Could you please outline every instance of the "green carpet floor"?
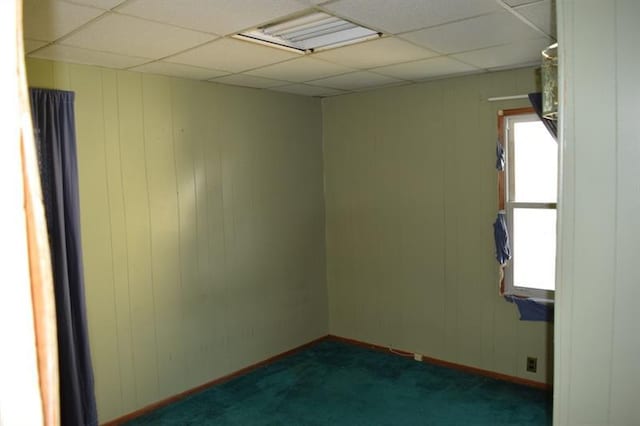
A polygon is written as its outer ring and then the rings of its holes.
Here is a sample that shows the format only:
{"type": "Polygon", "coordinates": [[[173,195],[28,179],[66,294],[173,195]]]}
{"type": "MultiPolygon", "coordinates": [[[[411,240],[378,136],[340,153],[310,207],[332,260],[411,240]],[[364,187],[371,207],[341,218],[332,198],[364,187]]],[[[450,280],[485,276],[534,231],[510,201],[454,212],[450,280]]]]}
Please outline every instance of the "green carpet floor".
{"type": "Polygon", "coordinates": [[[551,425],[551,402],[550,393],[450,369],[417,362],[411,359],[334,341],[322,341],[309,348],[245,375],[206,390],[129,422],[127,425],[280,425],[385,425],[482,426],[517,425],[534,426],[551,425]]]}

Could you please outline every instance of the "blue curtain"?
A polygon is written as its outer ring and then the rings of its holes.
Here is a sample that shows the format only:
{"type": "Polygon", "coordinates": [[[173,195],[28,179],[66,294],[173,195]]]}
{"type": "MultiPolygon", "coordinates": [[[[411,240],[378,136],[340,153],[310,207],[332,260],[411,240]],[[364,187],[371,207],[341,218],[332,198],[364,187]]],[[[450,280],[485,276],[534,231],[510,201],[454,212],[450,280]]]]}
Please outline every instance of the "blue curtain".
{"type": "Polygon", "coordinates": [[[506,265],[507,261],[511,259],[511,253],[509,241],[508,229],[507,227],[505,213],[501,211],[497,215],[496,220],[493,225],[494,229],[494,237],[496,253],[496,259],[500,265],[506,265]]]}
{"type": "Polygon", "coordinates": [[[87,328],[81,243],[75,125],[74,118],[74,92],[43,89],[30,89],[31,107],[49,238],[56,305],[60,384],[61,424],[72,426],[92,426],[98,424],[94,390],[94,382],[87,328]]]}
{"type": "Polygon", "coordinates": [[[499,171],[504,171],[505,169],[506,164],[505,151],[503,146],[500,142],[500,140],[497,140],[496,147],[496,170],[499,171]]]}

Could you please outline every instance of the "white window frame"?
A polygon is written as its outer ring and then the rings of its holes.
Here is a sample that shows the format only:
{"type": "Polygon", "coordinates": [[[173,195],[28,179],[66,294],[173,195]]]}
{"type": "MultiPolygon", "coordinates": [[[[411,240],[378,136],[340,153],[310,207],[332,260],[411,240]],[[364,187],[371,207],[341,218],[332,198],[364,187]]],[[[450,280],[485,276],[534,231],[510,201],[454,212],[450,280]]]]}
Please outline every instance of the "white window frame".
{"type": "MultiPolygon", "coordinates": [[[[514,133],[513,129],[516,122],[540,122],[539,117],[534,113],[519,113],[511,115],[504,116],[504,133],[503,137],[506,159],[504,205],[507,218],[507,224],[508,232],[512,242],[513,230],[513,219],[514,209],[519,208],[542,209],[552,209],[557,211],[557,203],[529,202],[518,202],[514,201],[515,196],[514,187],[511,183],[514,178],[514,161],[513,157],[514,133]]],[[[511,244],[512,258],[507,264],[505,270],[505,285],[504,290],[505,294],[530,298],[543,301],[550,301],[554,300],[555,290],[546,290],[516,286],[514,285],[513,270],[513,258],[518,255],[514,250],[513,244],[511,244]]]]}

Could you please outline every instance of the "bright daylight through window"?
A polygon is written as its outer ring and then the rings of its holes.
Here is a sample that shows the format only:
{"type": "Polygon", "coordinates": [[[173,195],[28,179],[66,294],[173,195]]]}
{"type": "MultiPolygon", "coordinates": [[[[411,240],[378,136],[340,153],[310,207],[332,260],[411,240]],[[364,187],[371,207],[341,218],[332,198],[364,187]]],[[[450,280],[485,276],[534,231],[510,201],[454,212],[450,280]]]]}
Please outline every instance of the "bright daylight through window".
{"type": "Polygon", "coordinates": [[[506,292],[511,294],[544,299],[552,299],[555,288],[556,220],[558,166],[558,148],[557,143],[535,114],[523,114],[506,117],[505,125],[507,147],[506,201],[505,205],[513,258],[507,268],[506,283],[506,292]]]}

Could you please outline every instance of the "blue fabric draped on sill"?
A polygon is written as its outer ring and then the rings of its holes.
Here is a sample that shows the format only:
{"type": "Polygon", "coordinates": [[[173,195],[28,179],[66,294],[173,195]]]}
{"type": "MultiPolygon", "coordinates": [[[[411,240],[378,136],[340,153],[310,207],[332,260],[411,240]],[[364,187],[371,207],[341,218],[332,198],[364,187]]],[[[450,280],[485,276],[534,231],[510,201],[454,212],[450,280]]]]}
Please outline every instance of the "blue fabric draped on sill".
{"type": "Polygon", "coordinates": [[[553,302],[546,303],[542,303],[532,299],[508,295],[504,295],[504,299],[510,302],[516,304],[520,314],[520,320],[527,321],[531,321],[554,322],[554,309],[553,302]]]}

